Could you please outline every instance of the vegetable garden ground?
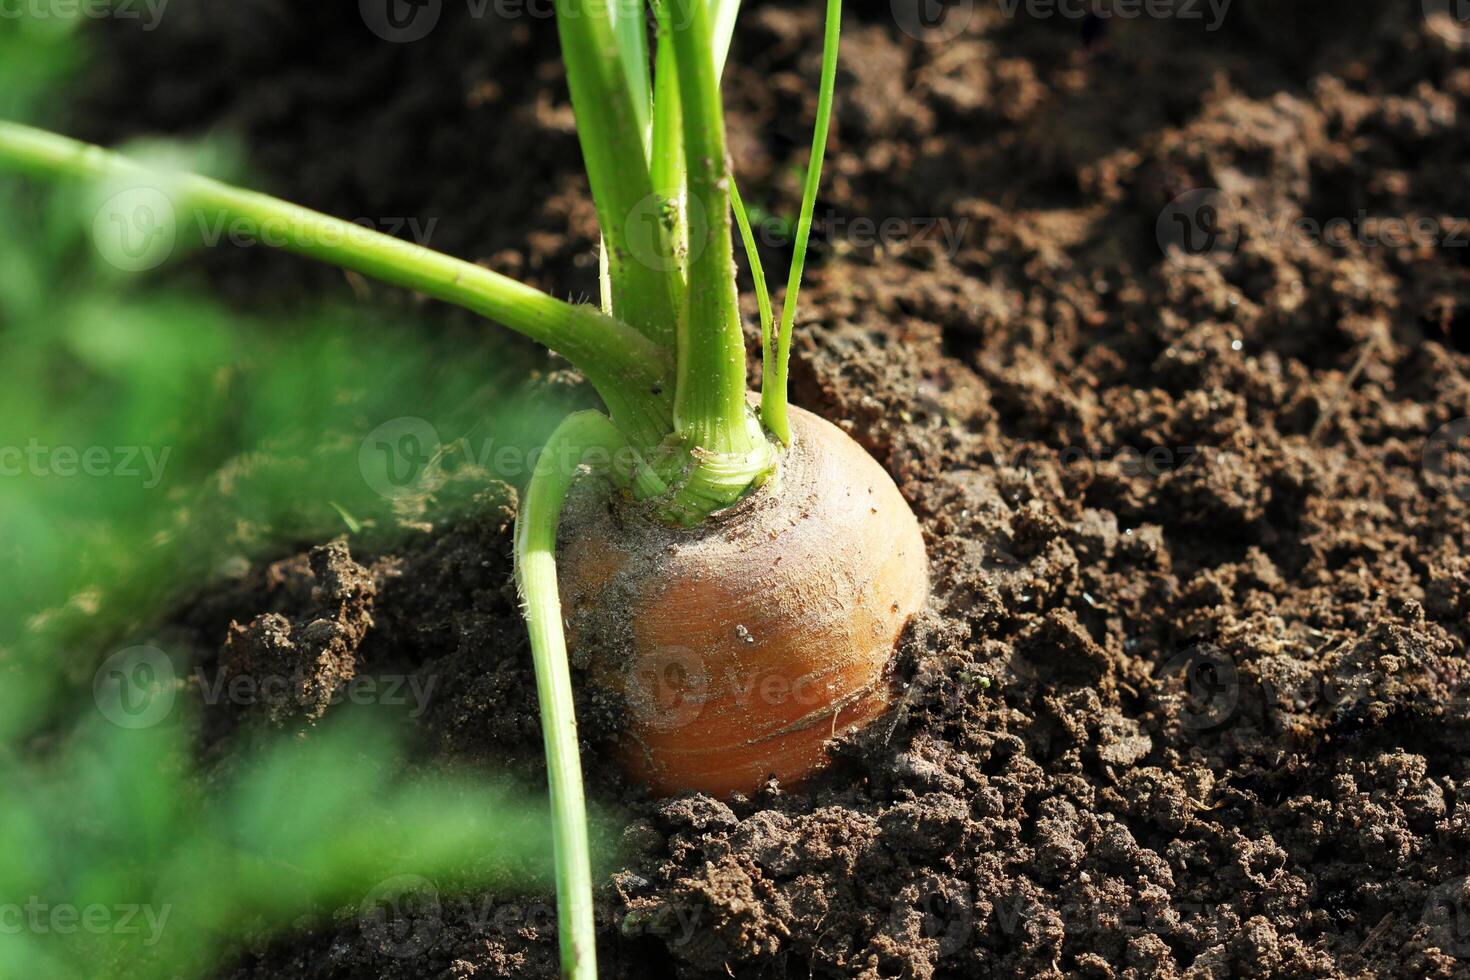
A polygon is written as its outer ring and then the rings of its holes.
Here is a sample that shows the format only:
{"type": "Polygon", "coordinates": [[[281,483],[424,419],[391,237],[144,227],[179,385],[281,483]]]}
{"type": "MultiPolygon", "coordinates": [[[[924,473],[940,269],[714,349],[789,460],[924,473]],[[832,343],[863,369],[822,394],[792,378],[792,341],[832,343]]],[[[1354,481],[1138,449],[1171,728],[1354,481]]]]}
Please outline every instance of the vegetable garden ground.
{"type": "MultiPolygon", "coordinates": [[[[600,890],[599,954],[606,977],[1462,976],[1470,954],[1470,475],[1444,447],[1469,435],[1470,359],[1470,32],[1412,5],[1234,2],[1222,20],[1038,17],[987,2],[951,4],[965,29],[946,40],[910,36],[887,3],[855,3],[847,10],[835,118],[794,361],[794,401],[845,425],[890,471],[922,520],[933,560],[934,598],[894,664],[902,705],[890,719],[837,747],[838,764],[811,785],[730,801],[649,798],[603,763],[608,720],[594,703],[579,704],[591,798],[626,810],[625,861],[600,890]],[[1214,232],[1197,256],[1164,249],[1175,235],[1214,232]]],[[[151,33],[107,23],[75,107],[75,135],[110,143],[140,133],[236,132],[271,191],[328,212],[434,218],[432,245],[554,290],[596,295],[596,233],[550,15],[446,4],[435,30],[413,43],[388,43],[366,30],[355,6],[245,0],[177,9],[151,33]]],[[[430,766],[495,764],[535,778],[542,765],[532,672],[510,572],[510,496],[497,495],[479,514],[452,524],[412,526],[405,546],[383,555],[340,546],[260,564],[177,609],[172,625],[212,664],[235,623],[276,613],[296,622],[335,602],[349,638],[320,660],[433,680],[435,695],[416,722],[430,766]]],[[[419,894],[392,936],[364,928],[354,909],[306,922],[302,934],[242,948],[221,978],[556,976],[551,899],[454,894],[419,894]]],[[[746,199],[768,215],[795,213],[820,53],[821,10],[811,4],[749,3],[725,75],[731,151],[746,199]]],[[[261,250],[207,249],[192,260],[231,301],[266,312],[358,290],[424,318],[411,297],[261,250]]],[[[467,329],[467,317],[430,312],[432,328],[515,351],[560,384],[559,365],[499,331],[467,329]]],[[[228,773],[233,716],[210,712],[200,754],[228,773]]],[[[767,222],[769,254],[784,256],[780,222],[767,222]]]]}

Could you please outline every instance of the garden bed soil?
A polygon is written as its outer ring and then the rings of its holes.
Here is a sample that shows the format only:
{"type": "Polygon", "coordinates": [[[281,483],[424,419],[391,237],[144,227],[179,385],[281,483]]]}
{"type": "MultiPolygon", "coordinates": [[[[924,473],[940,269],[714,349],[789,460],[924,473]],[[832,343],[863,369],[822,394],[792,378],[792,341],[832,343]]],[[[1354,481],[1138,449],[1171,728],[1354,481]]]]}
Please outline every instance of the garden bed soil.
{"type": "MultiPolygon", "coordinates": [[[[600,888],[599,950],[604,977],[1463,976],[1470,967],[1470,480],[1430,450],[1429,435],[1470,413],[1470,126],[1470,56],[1414,5],[1235,3],[1216,31],[1197,21],[1005,17],[1003,4],[951,5],[970,19],[957,38],[927,44],[900,31],[887,3],[852,4],[846,23],[835,130],[795,357],[795,400],[845,427],[889,469],[921,519],[931,548],[934,599],[908,633],[893,667],[899,707],[867,732],[838,741],[831,770],[804,788],[770,785],[751,799],[651,798],[607,765],[610,716],[582,698],[590,796],[621,813],[623,860],[600,888]],[[1194,188],[1218,189],[1220,236],[1202,256],[1164,255],[1170,201],[1194,188]],[[1435,220],[1445,240],[1426,245],[1352,233],[1320,242],[1311,228],[1358,216],[1435,220]]],[[[595,231],[550,19],[471,16],[451,2],[427,39],[389,45],[365,30],[354,6],[252,1],[173,8],[152,34],[108,24],[77,112],[85,136],[233,131],[269,189],[336,214],[439,217],[432,244],[566,295],[595,292],[595,231]]],[[[540,739],[530,661],[510,574],[511,494],[469,520],[413,529],[387,554],[344,543],[262,565],[176,614],[210,666],[249,671],[291,637],[325,672],[407,672],[437,684],[417,727],[429,764],[481,765],[540,779],[540,739]]],[[[222,979],[552,977],[558,972],[548,896],[442,896],[426,924],[431,943],[397,948],[349,908],[235,950],[222,979]]],[[[742,18],[727,79],[732,152],[747,198],[776,215],[795,212],[820,55],[818,6],[750,3],[742,18]]],[[[224,296],[254,307],[298,307],[350,289],[340,274],[256,249],[194,259],[224,296]]],[[[379,302],[411,306],[410,297],[370,286],[379,302]]],[[[228,739],[206,747],[228,768],[228,739]]]]}

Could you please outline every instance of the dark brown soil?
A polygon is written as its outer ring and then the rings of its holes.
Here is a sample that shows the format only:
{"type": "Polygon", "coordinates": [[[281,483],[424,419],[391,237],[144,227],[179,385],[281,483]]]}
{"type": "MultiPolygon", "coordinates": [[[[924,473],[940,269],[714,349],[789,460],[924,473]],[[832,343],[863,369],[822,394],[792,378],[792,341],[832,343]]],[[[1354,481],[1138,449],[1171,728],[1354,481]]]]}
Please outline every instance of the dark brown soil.
{"type": "MultiPolygon", "coordinates": [[[[887,3],[853,4],[846,23],[838,116],[796,366],[797,401],[848,427],[894,474],[929,534],[937,594],[898,657],[901,706],[873,730],[836,746],[838,761],[817,785],[733,801],[646,798],[605,765],[606,718],[583,711],[592,796],[625,810],[627,862],[604,884],[600,952],[606,977],[1467,976],[1470,960],[1470,481],[1429,437],[1470,412],[1470,57],[1410,5],[1235,2],[1217,32],[1198,21],[1034,19],[992,3],[954,4],[969,26],[947,43],[921,43],[898,29],[887,3]],[[1219,211],[1174,210],[1219,232],[1205,256],[1163,255],[1175,197],[1199,188],[1221,191],[1219,211]],[[1326,243],[1292,225],[1359,216],[1432,220],[1438,239],[1421,245],[1357,230],[1326,243]],[[886,248],[866,243],[857,219],[899,219],[886,248]]],[[[340,214],[440,217],[432,243],[567,295],[593,292],[595,236],[550,19],[471,18],[454,2],[426,40],[386,45],[364,30],[355,6],[243,1],[173,8],[156,33],[109,29],[81,113],[92,136],[226,129],[240,135],[270,189],[340,214]]],[[[391,554],[324,552],[260,568],[177,617],[226,671],[294,651],[338,675],[408,672],[436,692],[417,722],[433,753],[538,775],[540,746],[530,665],[509,573],[509,507],[489,507],[471,522],[419,530],[391,554]]],[[[222,978],[555,976],[556,939],[540,904],[482,895],[443,901],[428,950],[383,949],[347,909],[300,935],[241,950],[222,978]]],[[[750,4],[730,62],[731,145],[747,198],[780,215],[794,212],[820,47],[817,5],[750,4]]],[[[289,307],[341,278],[254,250],[199,260],[226,295],[251,303],[264,280],[289,307]]],[[[253,708],[288,725],[322,707],[308,690],[305,705],[253,708]]]]}

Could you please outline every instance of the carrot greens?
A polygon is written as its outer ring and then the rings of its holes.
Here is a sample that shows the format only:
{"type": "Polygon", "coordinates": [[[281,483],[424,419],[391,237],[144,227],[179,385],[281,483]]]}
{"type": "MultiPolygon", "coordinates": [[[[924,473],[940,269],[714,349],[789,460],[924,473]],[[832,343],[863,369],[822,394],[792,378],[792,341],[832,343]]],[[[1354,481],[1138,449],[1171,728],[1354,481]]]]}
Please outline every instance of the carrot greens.
{"type": "Polygon", "coordinates": [[[552,802],[564,974],[573,978],[595,977],[596,959],[585,808],[555,563],[557,521],[566,494],[588,456],[632,458],[630,467],[596,465],[630,500],[641,501],[667,523],[694,525],[734,503],[770,477],[791,437],[787,388],[791,338],[833,101],[842,0],[828,0],[816,123],[780,319],[776,321],[753,231],[730,170],[719,81],[733,35],[739,0],[632,0],[558,0],[557,23],[581,148],[601,231],[602,308],[561,300],[485,268],[255,192],[196,175],[157,173],[119,154],[17,123],[0,121],[0,165],[50,177],[115,181],[162,191],[177,214],[278,223],[289,230],[282,247],[475,311],[559,352],[579,368],[601,397],[608,414],[578,412],[557,429],[530,480],[517,521],[516,566],[535,662],[552,802]],[[732,210],[755,279],[763,353],[760,409],[754,410],[746,385],[746,352],[733,265],[732,210]]]}

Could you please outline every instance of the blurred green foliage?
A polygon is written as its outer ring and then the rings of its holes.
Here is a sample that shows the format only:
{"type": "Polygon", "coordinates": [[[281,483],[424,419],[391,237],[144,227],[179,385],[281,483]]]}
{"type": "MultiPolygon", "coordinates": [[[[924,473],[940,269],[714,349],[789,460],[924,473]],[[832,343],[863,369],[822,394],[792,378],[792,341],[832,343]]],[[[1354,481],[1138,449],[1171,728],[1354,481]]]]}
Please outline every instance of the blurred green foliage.
{"type": "Polygon", "coordinates": [[[76,37],[81,24],[78,16],[37,17],[18,5],[6,7],[6,16],[0,20],[0,67],[4,84],[0,86],[0,118],[26,120],[42,106],[46,97],[56,95],[58,82],[81,63],[83,50],[76,37]]]}
{"type": "Polygon", "coordinates": [[[240,939],[291,926],[307,910],[352,906],[359,930],[389,956],[398,954],[425,922],[394,879],[426,880],[447,892],[477,886],[522,887],[550,882],[549,815],[519,792],[465,778],[395,779],[401,764],[390,731],[370,715],[328,721],[306,741],[278,740],[254,753],[225,785],[203,790],[189,765],[187,737],[177,724],[125,730],[98,718],[83,724],[63,751],[30,762],[10,757],[0,768],[6,791],[0,818],[0,976],[44,980],[146,980],[210,975],[221,952],[240,939]]]}
{"type": "MultiPolygon", "coordinates": [[[[148,638],[150,626],[230,562],[355,530],[358,543],[385,543],[405,510],[439,520],[468,505],[491,476],[524,477],[526,454],[565,411],[565,395],[527,385],[517,364],[491,343],[471,347],[355,307],[302,314],[297,323],[265,322],[228,311],[196,289],[110,266],[93,239],[102,188],[48,187],[0,175],[0,977],[158,978],[208,975],[221,951],[243,936],[286,927],[307,911],[357,904],[390,875],[422,875],[446,887],[545,884],[551,843],[543,807],[521,791],[466,778],[407,778],[393,731],[381,717],[335,713],[305,740],[259,745],[209,788],[195,766],[190,711],[176,711],[159,724],[135,728],[109,723],[94,699],[93,671],[112,650],[148,638]],[[445,478],[468,466],[473,480],[445,478]]],[[[35,119],[60,79],[82,62],[79,39],[66,20],[0,20],[0,117],[35,119]]]]}

